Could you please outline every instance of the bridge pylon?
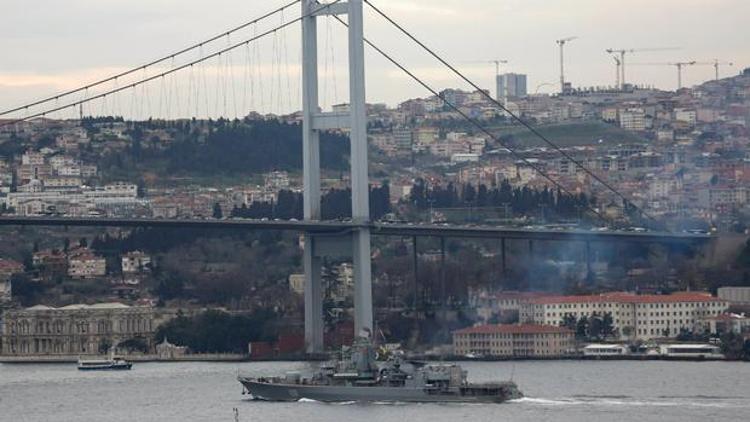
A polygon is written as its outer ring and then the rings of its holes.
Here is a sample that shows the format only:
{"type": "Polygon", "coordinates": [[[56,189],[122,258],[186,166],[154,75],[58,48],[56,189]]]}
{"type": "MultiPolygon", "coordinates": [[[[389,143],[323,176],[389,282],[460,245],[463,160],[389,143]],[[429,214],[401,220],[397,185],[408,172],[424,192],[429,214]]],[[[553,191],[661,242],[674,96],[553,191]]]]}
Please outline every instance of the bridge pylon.
{"type": "Polygon", "coordinates": [[[354,287],[354,312],[355,334],[366,328],[372,331],[373,326],[370,236],[369,194],[364,54],[363,17],[363,0],[340,1],[326,6],[314,0],[302,0],[302,34],[303,152],[304,220],[320,220],[320,131],[332,129],[348,129],[350,134],[351,157],[352,218],[354,222],[363,225],[342,236],[317,236],[310,232],[305,233],[304,257],[305,285],[305,341],[308,354],[323,352],[323,293],[321,276],[323,256],[351,257],[353,265],[354,287]],[[348,17],[348,44],[350,97],[349,112],[322,112],[319,104],[317,40],[317,16],[344,15],[348,17]]]}

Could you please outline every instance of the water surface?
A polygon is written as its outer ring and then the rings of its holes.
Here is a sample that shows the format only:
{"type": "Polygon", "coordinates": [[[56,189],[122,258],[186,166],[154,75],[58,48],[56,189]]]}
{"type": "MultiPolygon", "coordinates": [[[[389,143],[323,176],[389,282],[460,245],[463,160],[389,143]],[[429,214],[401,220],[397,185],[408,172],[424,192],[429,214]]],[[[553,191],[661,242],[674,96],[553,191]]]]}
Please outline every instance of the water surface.
{"type": "Polygon", "coordinates": [[[305,370],[309,365],[301,362],[223,363],[136,363],[133,370],[120,372],[79,372],[73,364],[0,364],[0,421],[83,421],[160,421],[234,421],[233,407],[238,409],[240,421],[264,422],[343,421],[348,420],[409,422],[502,421],[731,421],[750,420],[750,364],[737,362],[589,361],[524,361],[520,362],[477,362],[463,363],[471,379],[478,381],[514,378],[527,397],[508,404],[328,404],[315,402],[271,403],[247,400],[236,378],[238,371],[245,375],[274,375],[290,370],[305,370]]]}

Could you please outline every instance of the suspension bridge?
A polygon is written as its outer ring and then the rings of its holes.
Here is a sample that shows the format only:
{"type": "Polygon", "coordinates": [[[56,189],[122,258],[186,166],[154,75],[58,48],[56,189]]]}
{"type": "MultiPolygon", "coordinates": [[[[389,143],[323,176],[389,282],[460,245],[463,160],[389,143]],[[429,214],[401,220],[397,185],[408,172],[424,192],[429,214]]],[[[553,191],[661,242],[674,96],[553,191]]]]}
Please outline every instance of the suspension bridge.
{"type": "MultiPolygon", "coordinates": [[[[205,40],[143,64],[100,79],[94,82],[0,112],[0,130],[11,131],[34,119],[47,118],[76,119],[98,111],[102,115],[126,115],[135,120],[156,117],[174,119],[215,115],[235,118],[251,110],[276,109],[297,110],[301,102],[303,161],[303,197],[304,217],[303,221],[210,220],[1,216],[0,225],[93,226],[200,228],[297,231],[305,234],[303,261],[305,276],[305,336],[308,353],[323,351],[323,294],[321,277],[323,258],[328,257],[351,259],[353,263],[355,331],[372,330],[373,322],[370,240],[372,235],[414,237],[439,237],[444,250],[445,237],[503,239],[503,267],[505,263],[505,239],[584,241],[588,252],[590,242],[702,243],[711,238],[707,235],[660,232],[607,231],[527,229],[497,226],[453,226],[430,224],[389,224],[371,221],[368,196],[369,192],[366,95],[365,88],[365,47],[369,48],[429,93],[440,98],[446,107],[459,115],[479,133],[501,145],[565,195],[575,195],[538,164],[529,160],[457,105],[440,96],[439,91],[379,45],[364,36],[364,6],[462,81],[486,96],[486,100],[547,144],[643,219],[648,221],[652,217],[611,185],[488,94],[450,63],[369,0],[337,0],[325,3],[314,0],[295,0],[268,13],[205,40]],[[321,164],[320,134],[325,131],[348,132],[351,148],[350,169],[352,216],[351,221],[321,221],[321,164]],[[329,28],[332,21],[346,32],[348,87],[346,111],[323,111],[323,104],[337,101],[334,60],[332,52],[337,41],[329,28]],[[289,53],[289,42],[279,34],[296,28],[301,32],[299,66],[294,65],[289,53]],[[273,56],[270,67],[262,62],[260,42],[271,39],[273,56]],[[302,82],[296,91],[290,78],[298,68],[302,82]],[[325,33],[323,53],[326,58],[321,67],[320,32],[325,33]],[[216,83],[210,91],[207,80],[216,78],[216,83]],[[323,32],[319,27],[321,18],[327,20],[323,32]],[[236,63],[242,63],[238,76],[236,63]]],[[[585,211],[607,225],[613,225],[597,208],[590,207],[585,211]]]]}

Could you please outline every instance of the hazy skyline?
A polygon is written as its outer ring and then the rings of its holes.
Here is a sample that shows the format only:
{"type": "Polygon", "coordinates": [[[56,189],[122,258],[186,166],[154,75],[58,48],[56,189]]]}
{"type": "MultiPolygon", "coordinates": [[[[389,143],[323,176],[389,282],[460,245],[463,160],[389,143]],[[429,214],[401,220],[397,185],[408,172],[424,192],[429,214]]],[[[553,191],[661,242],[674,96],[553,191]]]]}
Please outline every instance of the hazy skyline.
{"type": "MultiPolygon", "coordinates": [[[[614,85],[615,67],[605,48],[680,47],[680,50],[629,55],[628,63],[719,60],[735,62],[734,67],[722,67],[722,76],[734,75],[750,64],[750,51],[746,45],[750,32],[744,21],[750,14],[750,2],[743,0],[680,0],[612,2],[577,0],[562,2],[532,0],[481,1],[416,1],[372,0],[377,5],[481,84],[494,92],[494,65],[466,63],[504,58],[510,62],[501,70],[528,74],[531,93],[541,84],[540,93],[558,90],[559,71],[558,50],[555,39],[568,36],[580,36],[566,47],[566,78],[575,86],[614,85]]],[[[279,0],[259,2],[216,0],[210,3],[189,0],[164,0],[157,2],[141,0],[70,0],[65,2],[42,0],[33,3],[13,0],[5,3],[0,25],[4,56],[0,66],[0,105],[3,109],[86,83],[101,76],[135,66],[223,31],[288,2],[279,0]]],[[[366,35],[439,88],[466,87],[415,48],[407,47],[404,38],[366,7],[366,35]]],[[[407,98],[428,95],[422,88],[410,81],[396,69],[370,52],[367,57],[368,101],[395,104],[407,98]]],[[[321,47],[321,72],[328,75],[326,102],[346,101],[345,51],[343,42],[330,42],[335,51],[321,47]],[[342,71],[334,78],[330,72],[334,67],[342,71]]],[[[293,91],[279,108],[293,108],[298,96],[299,31],[295,26],[273,41],[285,47],[284,67],[277,56],[275,72],[289,72],[293,91]]],[[[673,66],[632,66],[627,67],[627,82],[653,85],[665,89],[676,88],[676,71],[673,66]]],[[[683,71],[683,85],[690,86],[713,78],[713,66],[693,66],[683,71]]],[[[343,33],[335,22],[321,24],[321,45],[343,33]]],[[[280,49],[269,44],[261,52],[263,66],[273,68],[273,53],[280,49]]],[[[299,5],[287,10],[286,21],[299,15],[299,5]]],[[[238,53],[233,64],[236,73],[243,56],[238,53]]],[[[285,89],[277,74],[277,81],[263,80],[285,89]]]]}

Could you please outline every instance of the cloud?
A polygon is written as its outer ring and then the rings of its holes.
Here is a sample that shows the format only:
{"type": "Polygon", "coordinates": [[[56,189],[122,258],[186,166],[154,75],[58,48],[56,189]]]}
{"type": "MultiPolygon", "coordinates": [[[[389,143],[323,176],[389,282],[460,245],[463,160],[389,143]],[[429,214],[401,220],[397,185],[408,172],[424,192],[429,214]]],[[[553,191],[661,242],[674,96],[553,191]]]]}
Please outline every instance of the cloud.
{"type": "Polygon", "coordinates": [[[429,14],[441,16],[456,16],[460,13],[455,9],[447,7],[442,7],[431,5],[425,5],[424,2],[405,1],[401,0],[396,1],[388,0],[382,0],[378,1],[374,1],[373,4],[380,9],[387,13],[387,10],[415,14],[429,14]]]}
{"type": "Polygon", "coordinates": [[[4,73],[0,74],[0,87],[14,88],[18,88],[40,86],[50,86],[59,89],[68,89],[78,87],[109,76],[122,72],[127,69],[118,67],[97,67],[77,71],[57,72],[53,74],[29,73],[4,73]]]}

